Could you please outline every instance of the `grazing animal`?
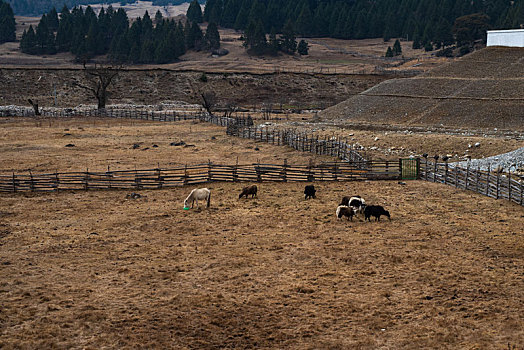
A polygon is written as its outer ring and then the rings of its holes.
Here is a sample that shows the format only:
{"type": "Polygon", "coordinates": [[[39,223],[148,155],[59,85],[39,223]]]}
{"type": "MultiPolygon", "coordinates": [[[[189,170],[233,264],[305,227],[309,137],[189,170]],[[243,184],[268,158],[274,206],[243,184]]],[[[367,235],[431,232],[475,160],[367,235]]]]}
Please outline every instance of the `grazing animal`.
{"type": "Polygon", "coordinates": [[[336,213],[337,219],[341,219],[343,217],[341,216],[346,216],[348,219],[352,221],[352,218],[355,214],[355,209],[348,206],[343,205],[339,205],[336,210],[336,213]]]}
{"type": "Polygon", "coordinates": [[[305,199],[311,198],[315,199],[316,198],[315,194],[316,192],[316,188],[315,190],[314,185],[306,185],[305,188],[304,193],[305,195],[305,199]]]}
{"type": "Polygon", "coordinates": [[[252,195],[252,199],[253,198],[257,196],[257,189],[258,191],[257,185],[253,185],[242,188],[242,191],[239,196],[239,199],[243,197],[245,194],[246,200],[248,197],[248,195],[252,195]]]}
{"type": "Polygon", "coordinates": [[[211,191],[207,188],[202,188],[198,189],[193,189],[184,202],[184,206],[186,209],[189,205],[189,202],[191,202],[191,208],[193,208],[193,205],[196,200],[197,207],[199,206],[198,201],[201,200],[207,200],[207,205],[208,209],[210,207],[210,203],[211,191]]]}
{"type": "Polygon", "coordinates": [[[370,221],[370,217],[373,216],[377,219],[374,221],[380,221],[380,216],[382,215],[387,216],[389,220],[391,220],[390,213],[381,206],[377,205],[371,205],[365,207],[364,211],[365,221],[366,219],[370,221]]]}
{"type": "Polygon", "coordinates": [[[350,196],[346,196],[344,197],[343,197],[341,202],[340,205],[350,206],[351,207],[355,209],[355,212],[359,212],[362,213],[365,207],[366,206],[365,201],[361,196],[356,196],[348,197],[350,196]]]}

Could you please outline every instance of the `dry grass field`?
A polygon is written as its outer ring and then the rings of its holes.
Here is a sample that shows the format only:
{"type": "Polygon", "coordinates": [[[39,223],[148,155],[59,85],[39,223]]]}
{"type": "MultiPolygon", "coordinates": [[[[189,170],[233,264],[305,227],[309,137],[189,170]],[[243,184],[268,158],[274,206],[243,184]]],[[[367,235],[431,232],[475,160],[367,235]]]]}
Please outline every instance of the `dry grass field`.
{"type": "MultiPolygon", "coordinates": [[[[220,28],[221,47],[228,50],[229,54],[219,57],[214,57],[208,52],[197,52],[191,51],[181,57],[180,61],[165,65],[137,65],[132,67],[141,68],[159,68],[178,70],[191,70],[213,72],[230,72],[271,73],[277,71],[340,73],[348,74],[366,72],[373,72],[376,66],[393,70],[399,69],[391,66],[402,65],[401,70],[411,70],[424,71],[449,61],[449,59],[436,58],[421,49],[413,50],[411,41],[402,41],[403,57],[388,59],[384,57],[388,46],[392,46],[394,41],[385,42],[381,39],[351,40],[344,40],[328,38],[304,38],[310,45],[309,55],[303,56],[298,55],[291,56],[282,54],[277,57],[264,57],[248,56],[239,39],[242,33],[235,30],[220,28]]],[[[0,60],[4,67],[40,67],[81,68],[80,64],[74,62],[74,55],[68,54],[34,56],[21,53],[19,49],[19,42],[0,44],[0,60]]],[[[21,38],[23,31],[28,29],[30,25],[36,27],[40,19],[36,17],[16,17],[17,27],[17,40],[21,38]]],[[[132,9],[128,16],[133,17],[145,11],[144,2],[142,2],[135,13],[132,9]]],[[[170,11],[172,16],[179,14],[178,10],[170,11]]],[[[151,8],[149,14],[153,16],[156,10],[151,8]]],[[[206,29],[205,24],[202,29],[206,29]]]]}
{"type": "MultiPolygon", "coordinates": [[[[63,348],[78,349],[131,348],[216,349],[220,348],[359,349],[458,349],[515,349],[524,345],[524,270],[524,207],[420,180],[402,185],[394,181],[316,183],[317,199],[305,201],[301,183],[260,183],[258,199],[237,199],[243,183],[209,183],[212,194],[211,207],[184,211],[181,204],[191,187],[139,192],[142,198],[126,199],[127,191],[94,191],[0,194],[0,348],[63,348]],[[381,204],[392,213],[392,221],[364,222],[361,216],[351,222],[336,220],[334,213],[342,195],[361,195],[371,204],[381,204]]],[[[225,136],[224,129],[204,123],[155,123],[126,120],[2,120],[0,142],[2,172],[72,170],[122,168],[216,161],[224,163],[262,161],[303,163],[312,156],[285,148],[225,136]],[[170,142],[181,140],[195,147],[168,146],[170,142]]],[[[315,157],[316,162],[328,159],[315,157]]]]}
{"type": "Polygon", "coordinates": [[[523,207],[440,185],[415,181],[403,186],[393,182],[318,183],[318,199],[306,201],[302,198],[303,183],[260,183],[258,199],[238,200],[238,193],[243,184],[211,183],[212,205],[210,209],[182,211],[182,202],[190,188],[140,192],[145,197],[127,201],[125,192],[113,191],[37,194],[1,194],[0,209],[0,294],[3,300],[0,315],[0,348],[202,348],[376,349],[380,348],[507,349],[508,345],[521,347],[524,341],[523,207]],[[393,214],[391,222],[336,221],[334,211],[342,195],[359,193],[371,203],[382,204],[393,214]]]}
{"type": "MultiPolygon", "coordinates": [[[[330,161],[334,159],[295,151],[291,149],[245,139],[227,137],[225,129],[211,124],[192,121],[164,123],[122,119],[72,118],[57,119],[51,118],[0,118],[0,153],[4,161],[0,163],[0,174],[21,173],[48,173],[72,171],[92,171],[121,170],[155,168],[159,166],[163,168],[175,167],[186,164],[198,164],[210,161],[222,164],[235,164],[237,157],[240,164],[253,163],[259,160],[263,163],[282,164],[285,158],[291,164],[307,164],[312,157],[314,162],[330,161]],[[172,142],[184,141],[186,146],[170,146],[172,142]],[[65,147],[71,144],[75,147],[65,147]]],[[[524,146],[524,141],[500,137],[491,137],[417,133],[406,133],[402,131],[374,131],[343,129],[324,127],[316,133],[325,136],[337,135],[349,142],[364,146],[367,157],[375,159],[396,159],[425,153],[443,155],[450,154],[453,160],[464,157],[465,152],[474,158],[487,157],[511,151],[524,146]],[[479,141],[480,147],[467,147],[479,141]]]]}
{"type": "Polygon", "coordinates": [[[225,128],[206,123],[195,121],[164,123],[122,119],[62,119],[0,118],[0,152],[3,160],[0,164],[0,172],[5,173],[30,171],[37,173],[75,171],[106,171],[108,166],[113,170],[143,169],[160,167],[164,168],[175,167],[186,164],[201,164],[210,161],[221,164],[235,164],[236,160],[241,164],[260,162],[282,164],[286,158],[290,164],[307,164],[311,158],[316,162],[334,160],[329,157],[297,152],[290,148],[280,147],[245,139],[228,137],[225,133],[225,128]],[[184,141],[186,145],[176,146],[169,144],[184,141]],[[71,143],[75,147],[65,147],[71,143]]]}

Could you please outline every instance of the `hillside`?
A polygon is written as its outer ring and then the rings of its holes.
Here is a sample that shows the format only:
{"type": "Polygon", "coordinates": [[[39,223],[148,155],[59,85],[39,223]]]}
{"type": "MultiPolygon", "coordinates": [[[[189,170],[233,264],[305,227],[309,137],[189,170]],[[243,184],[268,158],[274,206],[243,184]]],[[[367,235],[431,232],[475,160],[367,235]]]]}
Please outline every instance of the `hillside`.
{"type": "Polygon", "coordinates": [[[387,80],[349,99],[322,112],[321,116],[327,120],[394,124],[484,128],[498,128],[524,130],[524,56],[524,48],[498,48],[483,49],[453,62],[443,65],[415,78],[387,80]]]}

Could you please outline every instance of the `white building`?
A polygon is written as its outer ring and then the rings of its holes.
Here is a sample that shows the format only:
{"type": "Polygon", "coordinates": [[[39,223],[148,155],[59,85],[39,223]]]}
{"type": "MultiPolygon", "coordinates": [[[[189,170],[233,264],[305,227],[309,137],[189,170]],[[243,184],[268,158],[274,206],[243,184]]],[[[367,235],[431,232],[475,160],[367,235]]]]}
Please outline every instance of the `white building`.
{"type": "Polygon", "coordinates": [[[519,47],[524,47],[524,29],[516,29],[512,30],[497,30],[487,31],[487,46],[496,46],[519,47]]]}

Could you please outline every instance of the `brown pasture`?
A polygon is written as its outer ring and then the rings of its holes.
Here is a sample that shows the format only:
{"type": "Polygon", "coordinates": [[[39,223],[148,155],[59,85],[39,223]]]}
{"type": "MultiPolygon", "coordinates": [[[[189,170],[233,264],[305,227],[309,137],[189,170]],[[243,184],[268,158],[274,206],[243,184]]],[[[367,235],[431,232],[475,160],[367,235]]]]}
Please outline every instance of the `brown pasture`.
{"type": "MultiPolygon", "coordinates": [[[[0,194],[0,348],[178,348],[216,348],[367,349],[387,348],[502,349],[522,346],[524,339],[523,304],[524,207],[442,185],[416,180],[403,185],[395,181],[316,183],[317,199],[304,201],[302,183],[259,183],[258,199],[237,199],[243,183],[207,183],[212,192],[211,208],[183,211],[183,200],[192,187],[142,191],[138,199],[126,198],[128,191],[79,191],[73,192],[0,194]],[[350,221],[336,219],[334,213],[342,195],[362,195],[369,204],[380,204],[391,212],[392,221],[364,222],[362,216],[350,221]]],[[[156,123],[126,120],[76,119],[53,120],[3,119],[0,149],[3,171],[31,169],[35,171],[83,170],[87,164],[93,171],[114,168],[147,167],[214,161],[225,163],[261,161],[303,163],[312,156],[285,148],[225,136],[223,128],[203,123],[156,123]],[[182,140],[195,147],[168,146],[170,142],[182,140]]]]}
{"type": "Polygon", "coordinates": [[[0,204],[0,292],[2,300],[0,347],[7,348],[290,348],[294,349],[343,348],[375,349],[380,348],[502,348],[523,344],[523,207],[504,201],[498,201],[441,185],[416,181],[404,185],[386,182],[316,183],[318,199],[304,201],[301,183],[260,183],[258,199],[237,199],[243,183],[209,183],[212,196],[211,209],[182,210],[182,203],[190,188],[139,192],[143,198],[127,199],[124,191],[65,192],[42,194],[2,194],[0,204]],[[336,220],[334,212],[341,196],[359,193],[371,203],[384,205],[392,213],[392,221],[369,222],[336,220]]]}
{"type": "MultiPolygon", "coordinates": [[[[121,170],[178,167],[185,164],[201,164],[210,161],[222,164],[235,164],[237,160],[241,164],[250,164],[259,161],[263,163],[282,164],[286,158],[290,164],[307,164],[311,158],[316,163],[335,159],[295,151],[290,148],[226,136],[225,129],[211,124],[192,121],[165,123],[120,119],[74,118],[0,118],[0,153],[3,160],[0,164],[0,174],[9,174],[13,171],[20,174],[77,171],[92,171],[121,170]],[[173,142],[185,141],[186,146],[169,146],[173,142]],[[71,143],[75,147],[65,147],[71,143]],[[140,147],[132,149],[135,144],[140,147]]],[[[523,146],[523,141],[501,137],[470,136],[433,133],[406,133],[402,131],[375,131],[339,129],[327,126],[315,132],[322,137],[338,136],[351,144],[359,144],[365,147],[366,156],[376,159],[392,159],[425,153],[443,155],[449,154],[464,157],[465,151],[475,159],[508,152],[523,146]],[[480,141],[480,147],[467,147],[480,141]]]]}
{"type": "Polygon", "coordinates": [[[291,164],[307,164],[311,158],[314,162],[333,161],[333,158],[298,152],[291,149],[239,138],[231,138],[226,135],[225,128],[198,121],[191,121],[164,123],[122,119],[72,119],[66,118],[62,119],[2,118],[0,122],[0,153],[2,157],[0,172],[4,174],[14,173],[41,173],[75,171],[106,171],[108,167],[112,170],[122,170],[178,167],[185,164],[201,164],[209,161],[221,164],[235,164],[238,160],[239,164],[264,163],[282,164],[286,160],[291,164]],[[175,146],[169,144],[184,141],[185,145],[175,146]]]}

